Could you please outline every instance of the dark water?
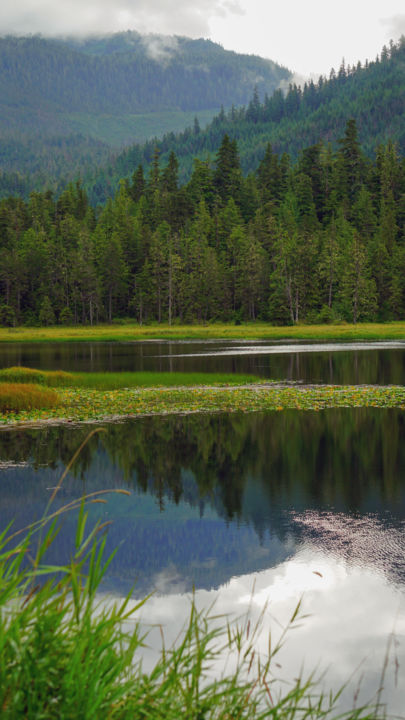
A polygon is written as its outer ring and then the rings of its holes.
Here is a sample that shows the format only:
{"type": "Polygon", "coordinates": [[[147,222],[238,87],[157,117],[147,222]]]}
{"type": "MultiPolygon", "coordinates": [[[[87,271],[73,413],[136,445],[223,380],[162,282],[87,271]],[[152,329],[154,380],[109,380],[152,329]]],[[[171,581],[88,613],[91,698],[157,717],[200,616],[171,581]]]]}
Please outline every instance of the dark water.
{"type": "MultiPolygon", "coordinates": [[[[272,618],[284,623],[303,594],[303,610],[310,615],[287,643],[280,660],[290,673],[299,672],[303,657],[309,671],[319,662],[336,688],[363,661],[363,695],[368,699],[377,687],[390,632],[396,630],[395,656],[390,658],[387,686],[392,710],[401,711],[405,705],[405,684],[395,687],[395,658],[402,674],[405,664],[405,416],[399,410],[337,409],[319,413],[297,412],[239,415],[203,415],[144,418],[107,427],[107,432],[91,438],[64,484],[55,505],[62,505],[83,493],[108,488],[130,489],[131,497],[111,494],[106,505],[90,506],[90,519],[112,520],[107,537],[107,550],[120,546],[103,586],[110,597],[126,593],[136,580],[135,596],[156,592],[143,611],[143,622],[167,626],[167,643],[177,635],[189,610],[189,594],[194,586],[198,605],[206,606],[215,601],[218,612],[238,616],[249,610],[255,616],[269,600],[271,612],[264,620],[274,630],[272,618]]],[[[19,527],[40,516],[53,488],[88,429],[50,428],[42,430],[0,432],[0,508],[3,525],[14,517],[19,527]]],[[[71,553],[75,517],[67,516],[48,560],[60,562],[71,553]]],[[[267,629],[259,638],[259,650],[266,647],[267,629]]]]}
{"type": "Polygon", "coordinates": [[[0,348],[0,368],[18,364],[35,368],[86,371],[170,371],[233,372],[253,373],[266,378],[317,383],[358,384],[403,384],[405,380],[405,342],[393,342],[342,344],[277,343],[228,341],[171,342],[150,341],[129,343],[23,343],[3,344],[0,348]]]}
{"type": "MultiPolygon", "coordinates": [[[[107,536],[111,547],[124,540],[108,582],[128,589],[137,577],[141,592],[152,590],[155,576],[173,565],[184,589],[219,587],[234,575],[255,571],[281,562],[306,541],[333,554],[337,559],[374,566],[391,582],[405,587],[405,536],[401,545],[397,545],[405,520],[405,415],[399,410],[338,409],[324,412],[172,416],[148,418],[107,426],[107,432],[93,437],[81,453],[57,500],[61,505],[82,494],[115,487],[132,490],[131,498],[111,495],[101,515],[115,521],[107,536]],[[376,547],[370,534],[369,547],[354,543],[360,527],[367,529],[367,522],[374,533],[377,527],[385,538],[392,528],[396,543],[376,547]]],[[[62,471],[90,429],[50,428],[45,430],[7,431],[0,432],[0,506],[3,524],[16,517],[21,526],[40,516],[62,471]]],[[[66,518],[62,542],[68,542],[68,529],[73,519],[66,518]]],[[[63,551],[55,544],[56,555],[63,551]]],[[[98,516],[98,506],[91,512],[98,516]]]]}

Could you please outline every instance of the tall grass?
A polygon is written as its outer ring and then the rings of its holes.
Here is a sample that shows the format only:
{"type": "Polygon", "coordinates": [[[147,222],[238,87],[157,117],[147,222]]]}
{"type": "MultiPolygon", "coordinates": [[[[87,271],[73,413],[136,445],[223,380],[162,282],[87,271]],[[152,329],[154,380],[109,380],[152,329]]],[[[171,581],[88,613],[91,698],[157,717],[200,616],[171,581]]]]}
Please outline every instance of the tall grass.
{"type": "MultiPolygon", "coordinates": [[[[276,694],[271,667],[281,644],[269,649],[267,658],[255,658],[255,639],[260,630],[260,622],[252,629],[248,618],[238,625],[214,618],[210,612],[199,612],[193,603],[182,635],[174,647],[162,649],[159,659],[148,674],[142,669],[142,650],[146,639],[135,616],[145,600],[133,605],[129,596],[112,605],[102,601],[99,594],[100,584],[112,558],[105,558],[105,526],[99,523],[88,531],[88,504],[103,501],[101,492],[73,501],[53,513],[52,504],[63,477],[50,498],[44,517],[25,530],[14,534],[7,527],[0,535],[0,713],[2,720],[28,719],[32,720],[130,720],[146,718],[154,720],[234,720],[241,719],[314,720],[338,718],[376,720],[385,717],[381,707],[357,709],[341,715],[335,707],[340,694],[322,695],[312,679],[299,678],[280,695],[276,694]],[[47,565],[47,553],[58,532],[58,520],[63,513],[79,509],[75,541],[70,561],[62,566],[47,565]],[[211,670],[225,654],[232,658],[232,671],[214,677],[211,670]]],[[[299,613],[298,607],[290,620],[293,626],[299,613]]]]}
{"type": "Polygon", "coordinates": [[[73,374],[62,371],[47,371],[21,366],[12,366],[12,367],[0,369],[0,382],[19,383],[33,383],[39,385],[43,385],[55,387],[65,385],[71,383],[73,380],[73,374]]]}
{"type": "Polygon", "coordinates": [[[149,387],[161,387],[228,384],[234,385],[249,384],[258,381],[258,377],[246,374],[183,372],[104,372],[82,373],[71,373],[60,371],[52,371],[40,370],[18,366],[0,369],[0,388],[2,382],[21,383],[37,383],[52,387],[85,387],[100,390],[112,390],[124,388],[149,387]]]}
{"type": "Polygon", "coordinates": [[[44,409],[48,409],[60,405],[60,399],[57,393],[53,390],[29,383],[25,384],[4,382],[0,384],[0,413],[19,412],[23,410],[44,409]]]}

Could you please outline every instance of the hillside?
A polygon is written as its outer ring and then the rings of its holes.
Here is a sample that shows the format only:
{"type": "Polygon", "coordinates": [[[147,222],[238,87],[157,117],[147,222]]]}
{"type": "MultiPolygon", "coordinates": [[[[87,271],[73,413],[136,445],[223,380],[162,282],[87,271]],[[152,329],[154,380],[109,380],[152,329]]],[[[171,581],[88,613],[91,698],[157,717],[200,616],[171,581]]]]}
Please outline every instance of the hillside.
{"type": "Polygon", "coordinates": [[[258,92],[246,107],[218,114],[204,131],[187,130],[176,136],[168,134],[160,143],[149,142],[144,145],[126,148],[108,169],[97,174],[94,184],[87,186],[94,200],[102,201],[121,177],[130,175],[139,164],[149,166],[156,146],[164,162],[172,150],[178,156],[181,178],[184,182],[191,176],[193,157],[214,158],[224,134],[237,141],[243,172],[247,173],[255,169],[263,157],[268,141],[277,153],[287,152],[294,161],[302,149],[321,140],[334,146],[343,133],[348,118],[355,118],[359,132],[359,139],[366,154],[372,158],[378,145],[392,139],[403,154],[405,147],[405,38],[398,43],[384,49],[376,61],[352,67],[342,67],[336,72],[332,70],[328,79],[321,77],[316,84],[311,81],[302,88],[291,85],[286,95],[279,89],[261,101],[258,92]]]}
{"type": "Polygon", "coordinates": [[[0,40],[1,127],[3,131],[10,128],[10,121],[19,128],[32,132],[33,127],[48,135],[55,130],[60,132],[72,129],[70,115],[74,113],[107,114],[115,116],[172,110],[197,111],[247,103],[256,84],[261,91],[271,92],[290,75],[289,71],[268,60],[227,51],[209,40],[190,40],[186,38],[157,38],[130,33],[132,41],[126,50],[93,54],[87,51],[94,41],[62,41],[33,37],[26,38],[6,37],[0,40]],[[34,116],[28,116],[29,110],[34,116]]]}
{"type": "Polygon", "coordinates": [[[106,162],[113,150],[131,142],[143,142],[153,136],[161,136],[166,132],[180,131],[193,122],[196,114],[202,127],[216,114],[221,106],[230,107],[248,102],[256,85],[263,92],[270,93],[290,77],[290,72],[269,60],[230,52],[208,40],[192,40],[181,37],[142,36],[133,31],[105,37],[94,37],[82,40],[8,36],[0,38],[0,167],[3,173],[0,184],[5,193],[14,173],[34,175],[32,179],[14,177],[14,185],[42,187],[47,178],[50,185],[57,190],[59,180],[74,177],[106,162]]]}

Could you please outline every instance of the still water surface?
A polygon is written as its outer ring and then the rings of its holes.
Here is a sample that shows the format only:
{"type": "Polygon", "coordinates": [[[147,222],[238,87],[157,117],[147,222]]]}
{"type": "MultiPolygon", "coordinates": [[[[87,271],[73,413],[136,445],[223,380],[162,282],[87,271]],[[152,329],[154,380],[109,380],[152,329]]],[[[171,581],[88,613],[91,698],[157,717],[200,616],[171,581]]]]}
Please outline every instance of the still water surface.
{"type": "Polygon", "coordinates": [[[267,378],[315,383],[350,384],[405,384],[405,342],[354,343],[350,344],[327,343],[319,344],[275,342],[243,342],[239,341],[178,341],[174,342],[152,341],[124,343],[23,343],[3,344],[0,349],[0,367],[19,365],[51,370],[56,369],[82,371],[162,371],[235,372],[252,373],[267,378]]]}
{"type": "MultiPolygon", "coordinates": [[[[108,487],[131,489],[131,497],[111,495],[106,506],[93,506],[90,516],[114,521],[108,532],[108,550],[120,545],[103,587],[108,596],[122,595],[136,582],[136,596],[156,590],[143,612],[144,623],[165,625],[167,645],[175,638],[187,615],[193,585],[197,603],[205,607],[216,601],[215,611],[237,617],[250,610],[254,618],[268,600],[269,606],[258,645],[265,652],[269,627],[279,633],[276,621],[286,622],[303,593],[303,611],[311,615],[292,632],[280,657],[281,675],[291,677],[299,672],[304,659],[307,670],[328,668],[327,683],[338,687],[361,664],[345,697],[349,703],[362,674],[362,698],[371,698],[378,686],[389,634],[394,630],[396,641],[391,650],[386,686],[391,711],[405,714],[405,471],[405,417],[400,410],[340,409],[319,412],[292,412],[243,415],[205,415],[153,417],[107,426],[107,433],[91,438],[56,501],[61,505],[82,493],[108,487]],[[395,661],[399,663],[398,682],[395,687],[395,661]]],[[[0,506],[3,525],[14,517],[19,526],[39,517],[60,474],[89,429],[51,428],[40,430],[7,430],[0,432],[0,506]]],[[[66,517],[49,561],[61,562],[70,552],[75,518],[66,517]]],[[[153,660],[154,633],[147,661],[153,660]]]]}
{"type": "MultiPolygon", "coordinates": [[[[358,668],[345,697],[349,704],[361,677],[362,699],[371,698],[379,684],[388,638],[394,630],[385,685],[391,711],[405,715],[405,415],[400,411],[369,408],[239,415],[203,415],[144,418],[107,426],[107,433],[91,438],[55,502],[61,505],[85,492],[108,488],[131,489],[131,497],[110,495],[106,506],[92,506],[91,519],[113,520],[108,533],[107,550],[120,546],[103,587],[109,598],[126,593],[136,580],[135,596],[156,591],[143,610],[144,623],[165,625],[167,645],[176,637],[188,612],[192,587],[201,608],[216,602],[215,611],[239,617],[249,610],[254,618],[268,600],[269,606],[258,648],[266,651],[268,630],[278,633],[276,620],[285,623],[303,594],[303,611],[311,615],[290,635],[279,659],[283,678],[297,675],[304,660],[307,670],[328,668],[326,685],[340,686],[358,668]]],[[[91,371],[156,370],[251,372],[268,378],[306,382],[403,384],[405,380],[405,343],[360,343],[342,346],[275,343],[207,342],[153,342],[133,343],[14,344],[1,346],[0,367],[19,364],[40,368],[91,371]]],[[[90,429],[82,428],[51,427],[40,430],[4,430],[0,432],[0,508],[2,527],[13,518],[19,527],[40,516],[66,464],[90,429]]],[[[75,519],[66,516],[49,560],[58,563],[70,555],[75,519]]],[[[153,660],[155,643],[152,631],[148,662],[153,660]]]]}

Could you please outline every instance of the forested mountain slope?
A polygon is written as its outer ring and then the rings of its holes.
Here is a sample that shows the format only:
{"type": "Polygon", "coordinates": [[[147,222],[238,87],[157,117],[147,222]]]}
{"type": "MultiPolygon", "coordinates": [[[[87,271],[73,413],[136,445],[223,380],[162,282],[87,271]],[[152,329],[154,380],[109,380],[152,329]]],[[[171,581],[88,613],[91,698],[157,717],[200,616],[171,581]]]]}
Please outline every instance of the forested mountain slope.
{"type": "Polygon", "coordinates": [[[43,124],[43,115],[47,115],[55,124],[56,129],[68,128],[68,120],[57,114],[78,112],[115,114],[157,112],[169,109],[175,110],[192,111],[247,103],[256,84],[263,91],[271,92],[290,75],[289,71],[268,60],[227,51],[209,40],[190,40],[186,38],[156,38],[130,33],[131,42],[119,51],[94,54],[86,51],[92,45],[92,41],[70,43],[38,37],[19,38],[5,37],[0,39],[0,84],[2,117],[1,122],[3,130],[7,128],[7,116],[19,127],[32,130],[34,124],[42,132],[49,134],[51,129],[43,124]],[[35,110],[35,116],[30,118],[24,113],[35,110]]]}
{"type": "Polygon", "coordinates": [[[286,95],[279,89],[261,100],[256,92],[247,107],[220,113],[204,131],[190,129],[176,136],[169,134],[159,143],[152,142],[126,149],[109,169],[98,174],[92,192],[93,198],[101,200],[115,185],[118,178],[129,175],[139,163],[147,167],[157,146],[164,161],[171,150],[175,152],[180,164],[180,175],[185,181],[191,174],[193,157],[213,157],[225,132],[238,142],[242,168],[245,174],[255,169],[263,156],[267,143],[271,142],[274,150],[279,153],[288,152],[294,160],[303,148],[321,140],[334,144],[343,133],[348,117],[356,120],[360,140],[366,154],[372,158],[378,145],[392,139],[401,151],[405,151],[405,38],[385,49],[376,61],[352,67],[341,67],[337,72],[331,71],[329,79],[321,77],[317,83],[310,81],[302,88],[291,85],[286,95]]]}
{"type": "Polygon", "coordinates": [[[270,93],[290,77],[290,72],[269,60],[230,52],[208,40],[192,40],[181,37],[143,36],[133,32],[86,39],[81,41],[9,36],[0,38],[0,169],[9,176],[0,178],[0,188],[14,190],[29,187],[30,181],[22,177],[12,177],[11,173],[32,174],[31,185],[41,186],[45,175],[56,190],[55,180],[94,169],[96,165],[107,162],[111,149],[169,131],[184,129],[198,114],[202,124],[211,119],[221,106],[241,105],[248,102],[256,85],[264,92],[270,93]]]}

